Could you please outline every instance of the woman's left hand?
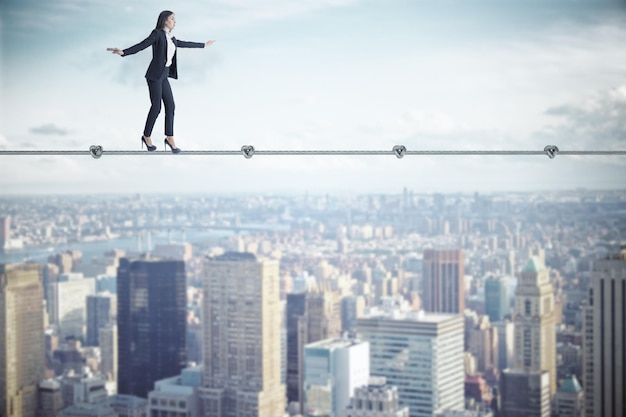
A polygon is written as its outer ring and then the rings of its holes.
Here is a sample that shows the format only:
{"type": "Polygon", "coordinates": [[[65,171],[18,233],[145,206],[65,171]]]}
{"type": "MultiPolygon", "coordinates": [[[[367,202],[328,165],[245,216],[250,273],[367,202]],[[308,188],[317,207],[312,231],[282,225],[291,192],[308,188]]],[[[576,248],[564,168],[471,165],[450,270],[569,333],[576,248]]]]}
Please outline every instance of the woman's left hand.
{"type": "Polygon", "coordinates": [[[214,40],[210,40],[206,42],[205,43],[205,47],[207,47],[211,45],[216,41],[214,40]]]}

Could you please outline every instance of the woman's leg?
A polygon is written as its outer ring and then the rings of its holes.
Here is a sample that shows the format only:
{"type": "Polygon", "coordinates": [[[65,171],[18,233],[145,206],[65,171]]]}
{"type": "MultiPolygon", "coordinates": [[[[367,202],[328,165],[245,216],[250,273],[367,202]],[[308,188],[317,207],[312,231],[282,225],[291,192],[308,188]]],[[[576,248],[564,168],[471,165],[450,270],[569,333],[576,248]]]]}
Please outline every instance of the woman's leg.
{"type": "MultiPolygon", "coordinates": [[[[173,137],[174,135],[173,122],[174,124],[174,115],[175,105],[172,92],[171,87],[167,78],[166,77],[162,84],[162,99],[165,106],[165,135],[169,137],[173,137]]],[[[173,145],[173,139],[172,142],[173,145]]]]}
{"type": "Polygon", "coordinates": [[[158,80],[154,81],[149,80],[147,81],[148,85],[150,98],[151,102],[151,106],[147,116],[147,118],[144,130],[144,136],[148,138],[150,137],[155,123],[161,109],[161,103],[163,91],[163,79],[158,80]]]}

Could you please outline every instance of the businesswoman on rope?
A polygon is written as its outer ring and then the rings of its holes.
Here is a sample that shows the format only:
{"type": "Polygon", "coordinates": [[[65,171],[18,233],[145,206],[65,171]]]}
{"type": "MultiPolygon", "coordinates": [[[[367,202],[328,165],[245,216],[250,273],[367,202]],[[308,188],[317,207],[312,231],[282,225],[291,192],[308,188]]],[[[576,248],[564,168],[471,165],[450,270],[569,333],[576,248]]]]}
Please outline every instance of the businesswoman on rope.
{"type": "Polygon", "coordinates": [[[190,42],[178,40],[171,34],[176,22],[174,13],[170,11],[162,11],[158,18],[156,27],[146,39],[135,45],[123,50],[116,48],[107,48],[107,50],[122,57],[134,54],[152,45],[153,56],[145,76],[147,80],[151,103],[144,130],[141,140],[141,145],[145,144],[149,152],[158,148],[152,144],[151,135],[155,122],[161,110],[161,100],[165,107],[165,136],[164,145],[166,150],[168,145],[173,153],[180,153],[180,148],[176,147],[174,140],[173,123],[175,105],[168,77],[177,79],[177,67],[176,52],[177,48],[203,48],[209,46],[216,41],[211,40],[204,43],[190,42]]]}

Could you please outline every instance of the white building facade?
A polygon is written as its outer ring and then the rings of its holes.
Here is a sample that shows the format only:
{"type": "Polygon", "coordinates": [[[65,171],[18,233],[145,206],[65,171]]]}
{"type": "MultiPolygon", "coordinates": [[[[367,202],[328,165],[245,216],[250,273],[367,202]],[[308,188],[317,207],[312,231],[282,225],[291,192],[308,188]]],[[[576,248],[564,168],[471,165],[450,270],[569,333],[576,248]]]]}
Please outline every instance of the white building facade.
{"type": "Polygon", "coordinates": [[[369,377],[369,343],[353,339],[328,339],[306,345],[304,350],[303,367],[303,408],[305,416],[318,416],[341,417],[356,388],[367,384],[369,377]]]}
{"type": "Polygon", "coordinates": [[[439,412],[464,409],[464,318],[456,314],[426,313],[396,309],[389,311],[370,311],[369,316],[357,320],[357,337],[370,342],[370,372],[372,376],[386,377],[388,383],[397,386],[400,404],[409,408],[409,416],[414,417],[430,417],[439,412]]]}

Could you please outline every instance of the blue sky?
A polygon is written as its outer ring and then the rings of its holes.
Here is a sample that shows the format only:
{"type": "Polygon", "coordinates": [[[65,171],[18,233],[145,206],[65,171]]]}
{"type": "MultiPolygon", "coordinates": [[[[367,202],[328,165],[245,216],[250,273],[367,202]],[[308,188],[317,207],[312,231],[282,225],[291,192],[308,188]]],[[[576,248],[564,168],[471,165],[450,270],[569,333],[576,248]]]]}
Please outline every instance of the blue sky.
{"type": "MultiPolygon", "coordinates": [[[[387,150],[400,143],[409,149],[540,150],[553,143],[563,150],[626,150],[626,4],[615,1],[433,1],[285,0],[153,1],[5,0],[1,3],[2,41],[0,149],[88,149],[93,143],[110,150],[137,150],[149,103],[144,75],[151,56],[150,49],[124,59],[106,52],[107,47],[127,48],[147,37],[162,9],[174,10],[177,20],[175,35],[181,40],[218,42],[205,50],[185,49],[178,51],[179,79],[171,81],[176,103],[175,137],[183,150],[237,149],[249,144],[260,150],[314,150],[318,149],[387,150]]],[[[450,157],[290,156],[256,156],[249,160],[235,156],[104,157],[96,161],[87,156],[0,156],[0,189],[7,193],[136,192],[300,192],[399,192],[405,186],[416,191],[435,192],[559,189],[568,188],[623,188],[626,178],[626,159],[621,157],[450,157]]],[[[155,126],[153,138],[162,152],[163,114],[155,126]]]]}

